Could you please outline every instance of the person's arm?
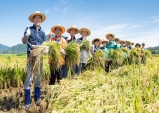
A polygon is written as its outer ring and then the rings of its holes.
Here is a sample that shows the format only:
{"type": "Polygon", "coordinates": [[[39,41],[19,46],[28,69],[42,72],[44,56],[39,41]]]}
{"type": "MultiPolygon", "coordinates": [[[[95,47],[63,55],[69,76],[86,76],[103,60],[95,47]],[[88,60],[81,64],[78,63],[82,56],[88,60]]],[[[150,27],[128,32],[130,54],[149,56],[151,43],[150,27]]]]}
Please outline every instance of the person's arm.
{"type": "Polygon", "coordinates": [[[25,44],[28,42],[29,34],[30,36],[30,31],[29,27],[27,27],[24,33],[24,37],[22,39],[22,43],[25,44]]]}

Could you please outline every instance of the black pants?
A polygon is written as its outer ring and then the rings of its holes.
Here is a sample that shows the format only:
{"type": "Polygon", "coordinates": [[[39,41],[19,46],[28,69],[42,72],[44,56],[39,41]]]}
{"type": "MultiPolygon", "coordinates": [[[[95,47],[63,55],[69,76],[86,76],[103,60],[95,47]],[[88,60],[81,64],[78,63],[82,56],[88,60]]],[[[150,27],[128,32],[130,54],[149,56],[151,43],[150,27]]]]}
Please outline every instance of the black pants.
{"type": "Polygon", "coordinates": [[[62,78],[61,75],[61,70],[62,72],[61,68],[58,70],[54,70],[52,67],[52,65],[50,65],[50,71],[51,73],[49,85],[55,85],[56,80],[56,78],[59,83],[62,78]]]}
{"type": "Polygon", "coordinates": [[[110,72],[111,70],[112,60],[107,60],[105,63],[105,70],[106,72],[110,72]]]}

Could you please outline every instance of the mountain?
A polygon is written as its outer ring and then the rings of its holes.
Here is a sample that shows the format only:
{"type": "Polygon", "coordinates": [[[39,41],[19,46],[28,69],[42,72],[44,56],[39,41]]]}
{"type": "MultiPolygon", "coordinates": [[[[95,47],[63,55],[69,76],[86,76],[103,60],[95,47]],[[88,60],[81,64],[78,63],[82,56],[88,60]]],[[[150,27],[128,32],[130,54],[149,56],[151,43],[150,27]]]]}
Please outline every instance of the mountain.
{"type": "Polygon", "coordinates": [[[25,44],[17,44],[17,45],[10,47],[4,51],[3,52],[3,53],[16,54],[21,54],[26,53],[27,47],[27,45],[25,44]]]}
{"type": "Polygon", "coordinates": [[[10,47],[2,44],[0,44],[0,53],[1,53],[5,50],[9,48],[10,47]]]}

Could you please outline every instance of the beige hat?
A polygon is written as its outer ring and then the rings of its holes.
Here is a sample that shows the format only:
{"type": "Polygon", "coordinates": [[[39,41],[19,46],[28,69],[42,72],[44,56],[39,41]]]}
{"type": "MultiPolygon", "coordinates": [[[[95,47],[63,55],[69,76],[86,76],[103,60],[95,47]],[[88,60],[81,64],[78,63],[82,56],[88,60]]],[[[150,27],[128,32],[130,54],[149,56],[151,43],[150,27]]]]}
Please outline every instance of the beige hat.
{"type": "Polygon", "coordinates": [[[90,30],[86,28],[81,28],[79,31],[79,32],[82,36],[82,32],[85,31],[88,33],[88,37],[91,33],[90,30]]]}
{"type": "Polygon", "coordinates": [[[46,19],[46,16],[40,12],[38,11],[35,12],[29,16],[29,19],[32,23],[33,21],[33,17],[37,15],[41,16],[42,17],[42,21],[43,23],[46,19]]]}
{"type": "Polygon", "coordinates": [[[126,40],[125,42],[131,43],[131,42],[126,40]]]}
{"type": "Polygon", "coordinates": [[[51,28],[51,30],[54,34],[55,32],[55,28],[60,28],[62,31],[61,35],[62,34],[65,32],[65,28],[62,26],[58,24],[54,26],[51,28]]]}
{"type": "Polygon", "coordinates": [[[120,39],[119,38],[115,38],[114,41],[116,41],[120,42],[120,39]]]}
{"type": "Polygon", "coordinates": [[[75,29],[77,31],[76,34],[80,33],[79,32],[79,29],[74,25],[71,26],[71,27],[67,29],[67,31],[69,34],[71,29],[75,29]]]}
{"type": "Polygon", "coordinates": [[[125,41],[124,40],[120,40],[120,43],[123,43],[121,42],[125,43],[125,41]]]}
{"type": "Polygon", "coordinates": [[[92,45],[94,45],[94,43],[97,39],[99,41],[99,45],[103,44],[102,43],[102,40],[100,38],[96,38],[92,40],[92,45]]]}
{"type": "Polygon", "coordinates": [[[135,43],[131,42],[130,41],[131,45],[135,45],[133,44],[135,43]]]}
{"type": "Polygon", "coordinates": [[[109,41],[105,39],[103,39],[102,41],[102,45],[104,42],[108,43],[109,41]]]}
{"type": "Polygon", "coordinates": [[[109,38],[107,37],[111,35],[113,38],[114,40],[115,36],[113,33],[107,33],[105,37],[108,39],[109,38]]]}

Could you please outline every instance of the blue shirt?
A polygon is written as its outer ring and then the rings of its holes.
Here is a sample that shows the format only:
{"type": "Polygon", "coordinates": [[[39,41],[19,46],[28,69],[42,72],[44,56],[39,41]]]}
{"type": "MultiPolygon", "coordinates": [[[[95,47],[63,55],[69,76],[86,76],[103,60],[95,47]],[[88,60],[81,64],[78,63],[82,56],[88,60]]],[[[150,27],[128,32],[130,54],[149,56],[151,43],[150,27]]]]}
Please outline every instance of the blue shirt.
{"type": "MultiPolygon", "coordinates": [[[[29,34],[28,42],[31,44],[30,46],[28,43],[27,46],[27,56],[31,55],[30,54],[30,50],[32,50],[31,45],[34,45],[40,45],[46,40],[45,33],[45,32],[41,30],[41,27],[40,27],[37,29],[34,25],[30,27],[29,26],[30,32],[30,36],[29,34]]],[[[28,28],[29,27],[27,27],[24,33],[24,35],[25,35],[28,28]]]]}
{"type": "Polygon", "coordinates": [[[114,41],[112,41],[110,42],[106,45],[107,50],[108,49],[115,49],[114,41]]]}

